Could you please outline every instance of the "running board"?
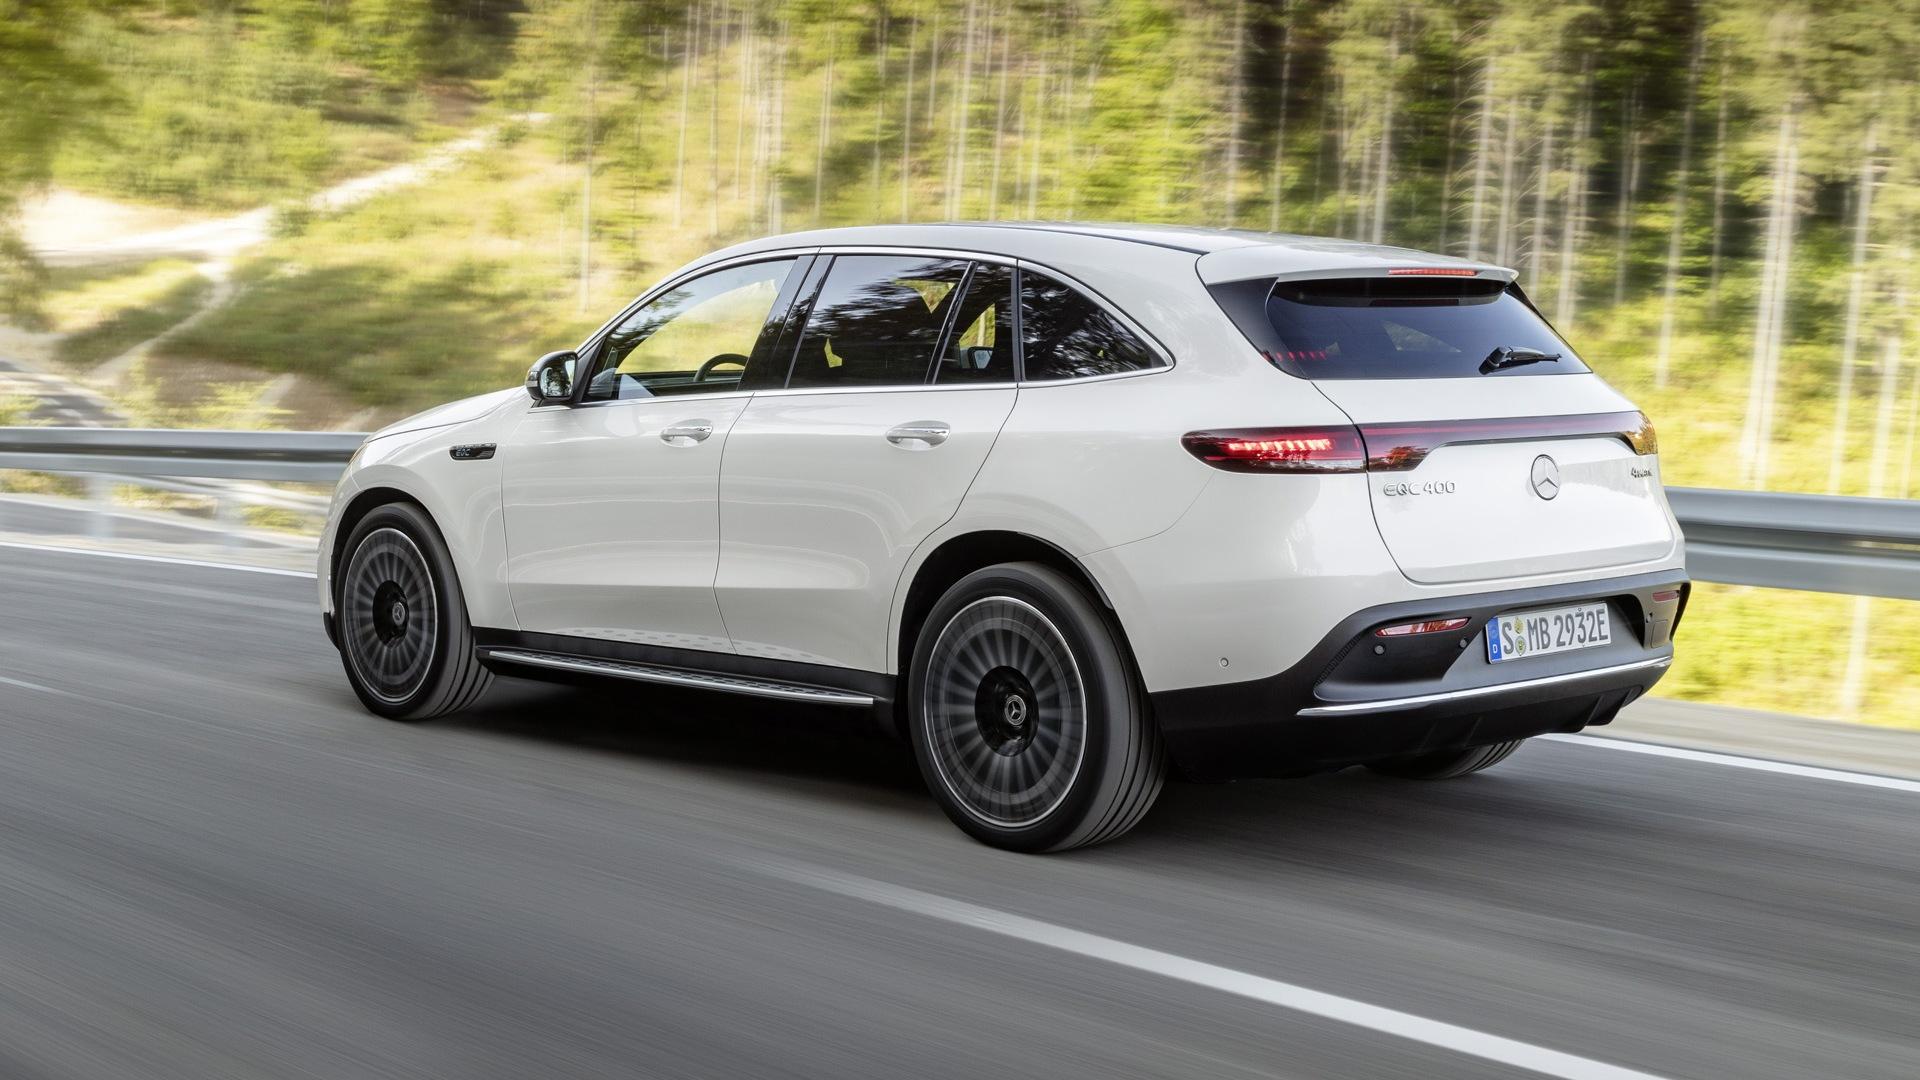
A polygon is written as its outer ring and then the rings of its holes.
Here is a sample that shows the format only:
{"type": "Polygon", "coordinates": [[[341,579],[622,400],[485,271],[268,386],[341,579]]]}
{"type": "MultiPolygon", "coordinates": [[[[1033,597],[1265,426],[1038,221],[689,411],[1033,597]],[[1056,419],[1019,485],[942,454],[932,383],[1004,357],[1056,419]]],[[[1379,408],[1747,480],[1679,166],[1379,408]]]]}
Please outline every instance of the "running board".
{"type": "Polygon", "coordinates": [[[852,692],[750,677],[693,671],[627,661],[517,649],[483,647],[475,651],[482,661],[507,663],[682,687],[717,691],[741,695],[835,706],[870,707],[875,703],[871,696],[852,692]]]}

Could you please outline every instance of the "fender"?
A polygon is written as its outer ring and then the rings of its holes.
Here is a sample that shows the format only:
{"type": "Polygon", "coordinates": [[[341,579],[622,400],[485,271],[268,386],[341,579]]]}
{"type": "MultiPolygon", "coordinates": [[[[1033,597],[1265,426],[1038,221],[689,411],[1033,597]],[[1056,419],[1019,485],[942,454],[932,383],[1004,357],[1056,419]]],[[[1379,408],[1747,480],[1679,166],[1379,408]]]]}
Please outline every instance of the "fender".
{"type": "MultiPolygon", "coordinates": [[[[489,443],[508,448],[510,436],[528,406],[522,393],[502,394],[477,416],[459,422],[374,435],[356,456],[335,493],[336,509],[371,489],[395,490],[421,505],[439,527],[460,578],[471,621],[476,626],[518,629],[506,586],[506,559],[500,457],[454,456],[454,447],[489,443]]],[[[323,536],[319,571],[323,610],[332,611],[331,573],[334,549],[345,537],[323,536]]]]}

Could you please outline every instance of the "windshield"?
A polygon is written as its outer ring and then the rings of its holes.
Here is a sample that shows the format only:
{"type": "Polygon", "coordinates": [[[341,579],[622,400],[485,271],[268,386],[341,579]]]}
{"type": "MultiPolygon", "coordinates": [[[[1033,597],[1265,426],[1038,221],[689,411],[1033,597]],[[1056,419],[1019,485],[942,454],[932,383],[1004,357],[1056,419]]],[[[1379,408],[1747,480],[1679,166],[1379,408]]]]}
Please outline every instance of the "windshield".
{"type": "Polygon", "coordinates": [[[1369,277],[1302,281],[1244,281],[1211,286],[1212,293],[1242,331],[1278,368],[1309,379],[1349,379],[1534,376],[1584,372],[1589,370],[1512,285],[1495,280],[1407,277],[1369,277]],[[1504,349],[1505,357],[1489,360],[1504,349]]]}

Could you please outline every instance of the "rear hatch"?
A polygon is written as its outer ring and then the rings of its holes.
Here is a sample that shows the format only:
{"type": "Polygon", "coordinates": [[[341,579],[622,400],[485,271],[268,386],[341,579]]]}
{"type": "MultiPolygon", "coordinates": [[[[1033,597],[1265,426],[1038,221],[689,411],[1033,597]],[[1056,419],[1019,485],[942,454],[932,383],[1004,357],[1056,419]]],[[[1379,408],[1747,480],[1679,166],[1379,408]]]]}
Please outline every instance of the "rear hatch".
{"type": "Polygon", "coordinates": [[[1500,270],[1447,268],[1360,271],[1363,276],[1242,280],[1209,285],[1225,311],[1275,366],[1310,381],[1353,420],[1364,440],[1372,505],[1380,534],[1402,571],[1413,581],[1440,584],[1610,568],[1656,559],[1670,552],[1675,536],[1660,485],[1652,429],[1627,401],[1587,368],[1500,270]]]}

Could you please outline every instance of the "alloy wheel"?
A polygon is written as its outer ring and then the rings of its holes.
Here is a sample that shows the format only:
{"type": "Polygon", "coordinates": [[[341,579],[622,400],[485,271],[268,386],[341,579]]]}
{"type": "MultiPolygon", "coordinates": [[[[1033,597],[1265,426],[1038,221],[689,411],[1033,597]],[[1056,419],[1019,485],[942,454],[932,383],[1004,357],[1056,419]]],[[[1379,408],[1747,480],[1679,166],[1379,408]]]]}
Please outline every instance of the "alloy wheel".
{"type": "Polygon", "coordinates": [[[1056,625],[1030,603],[1008,596],[988,596],[974,601],[952,616],[931,650],[922,706],[922,721],[939,780],[968,813],[993,826],[1018,828],[1042,820],[1064,801],[1081,769],[1087,745],[1086,691],[1073,653],[1056,625]]]}
{"type": "Polygon", "coordinates": [[[370,692],[382,701],[397,705],[417,692],[428,676],[439,634],[438,600],[429,567],[417,544],[403,532],[394,528],[381,528],[369,533],[354,551],[346,572],[341,597],[342,639],[351,664],[370,692]]]}

